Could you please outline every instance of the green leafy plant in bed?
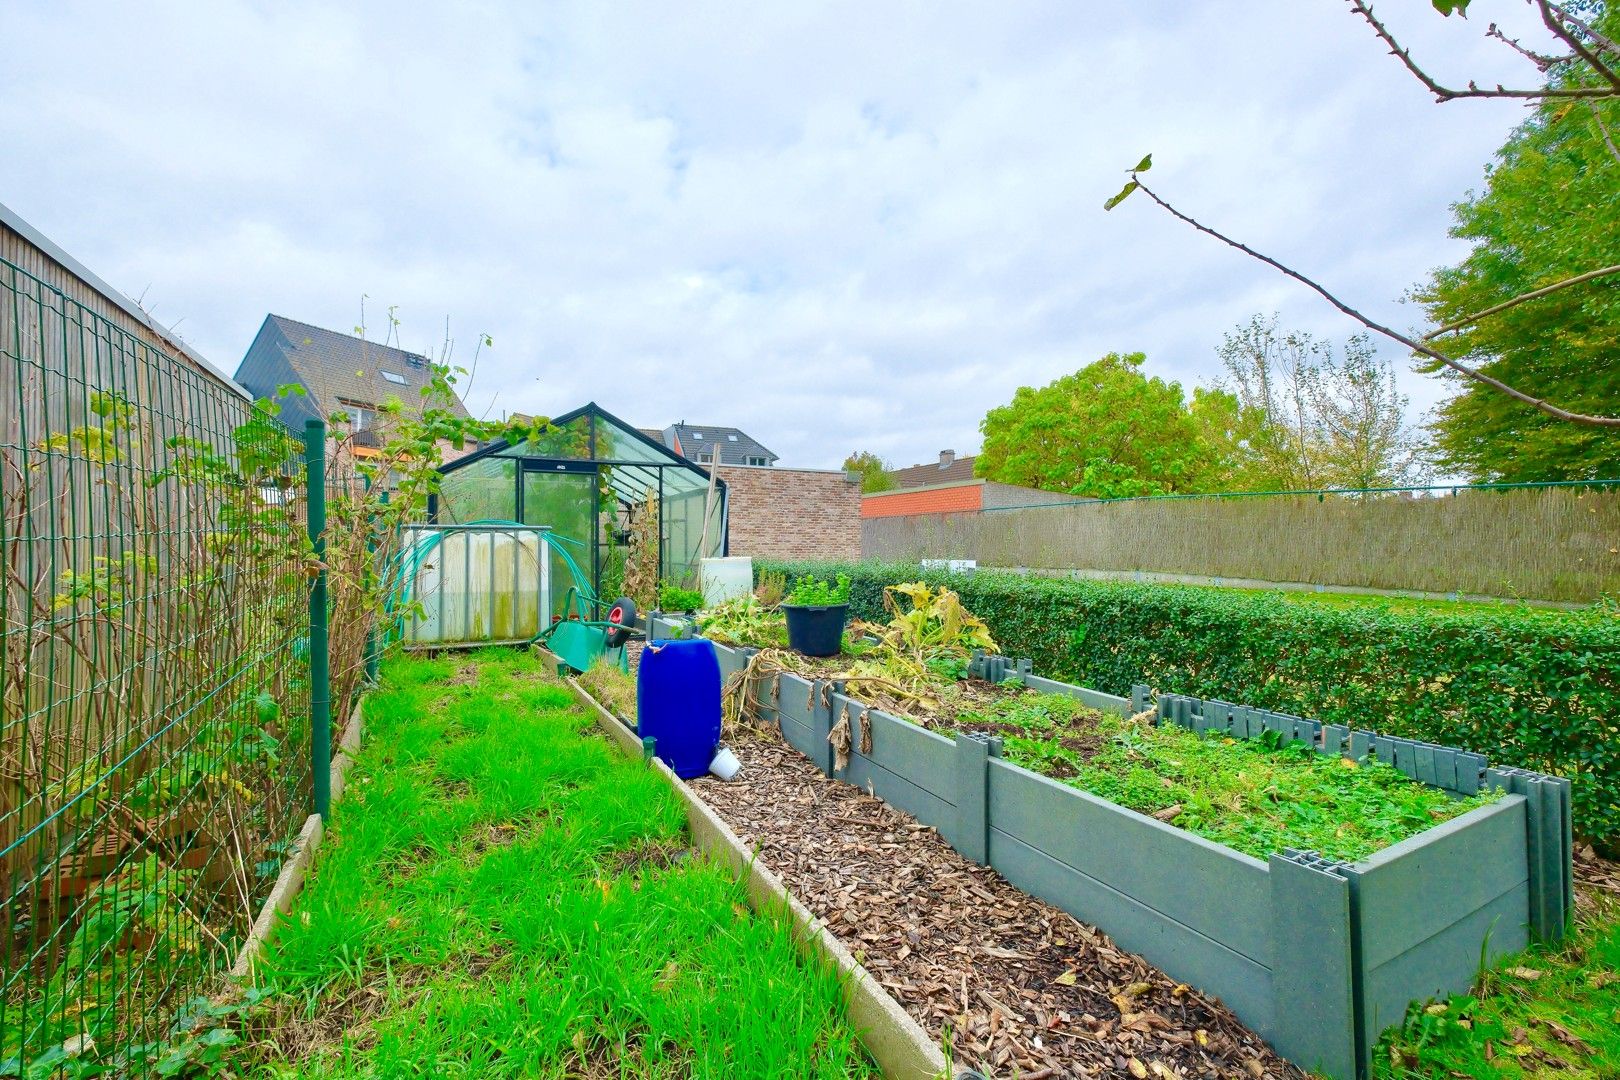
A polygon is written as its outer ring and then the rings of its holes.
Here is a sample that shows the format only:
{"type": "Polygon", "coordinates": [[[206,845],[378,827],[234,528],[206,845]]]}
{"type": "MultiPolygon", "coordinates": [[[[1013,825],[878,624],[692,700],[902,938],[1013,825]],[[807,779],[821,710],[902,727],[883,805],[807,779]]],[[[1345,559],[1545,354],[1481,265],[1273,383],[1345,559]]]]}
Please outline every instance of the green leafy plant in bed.
{"type": "Polygon", "coordinates": [[[1302,743],[1285,743],[1278,737],[1242,740],[1100,713],[1066,697],[1026,693],[991,703],[977,712],[958,712],[958,725],[1001,733],[1007,760],[1261,859],[1286,847],[1313,850],[1331,858],[1353,861],[1500,797],[1492,792],[1461,800],[1410,780],[1390,766],[1322,755],[1302,743]]]}
{"type": "Polygon", "coordinates": [[[851,579],[847,573],[841,573],[825,580],[809,575],[800,576],[794,583],[784,602],[796,606],[833,606],[850,603],[851,579]]]}
{"type": "Polygon", "coordinates": [[[698,611],[704,606],[704,598],[701,591],[666,583],[659,587],[659,606],[662,611],[677,613],[698,611]]]}
{"type": "Polygon", "coordinates": [[[763,604],[752,593],[717,604],[702,613],[696,621],[703,636],[725,645],[764,648],[783,648],[787,645],[786,618],[779,612],[763,604]]]}

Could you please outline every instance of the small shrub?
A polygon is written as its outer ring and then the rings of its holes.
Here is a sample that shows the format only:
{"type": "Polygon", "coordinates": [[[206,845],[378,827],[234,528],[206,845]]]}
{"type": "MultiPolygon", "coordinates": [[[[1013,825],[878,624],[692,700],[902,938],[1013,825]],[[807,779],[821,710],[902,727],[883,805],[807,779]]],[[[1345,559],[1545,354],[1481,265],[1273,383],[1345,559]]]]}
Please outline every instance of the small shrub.
{"type": "Polygon", "coordinates": [[[775,608],[783,602],[787,593],[787,579],[785,573],[768,571],[760,575],[754,590],[754,595],[761,605],[767,608],[775,608]]]}
{"type": "Polygon", "coordinates": [[[795,582],[785,601],[790,606],[835,606],[849,603],[851,594],[851,578],[849,574],[841,572],[824,580],[808,574],[800,576],[795,582]]]}
{"type": "Polygon", "coordinates": [[[666,612],[693,612],[703,608],[704,598],[699,590],[685,588],[665,583],[659,588],[659,609],[666,612]]]}

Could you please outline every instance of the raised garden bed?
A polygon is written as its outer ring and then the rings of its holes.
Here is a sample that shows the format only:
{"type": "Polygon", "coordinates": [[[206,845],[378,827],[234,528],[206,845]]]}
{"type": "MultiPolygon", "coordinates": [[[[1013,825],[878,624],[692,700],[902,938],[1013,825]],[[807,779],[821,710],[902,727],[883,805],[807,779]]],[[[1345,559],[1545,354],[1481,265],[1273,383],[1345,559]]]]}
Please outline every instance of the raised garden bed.
{"type": "MultiPolygon", "coordinates": [[[[949,1046],[953,1063],[998,1078],[1116,1076],[1183,1077],[1233,1076],[1298,1080],[1302,1077],[1220,1003],[1190,988],[1061,910],[1016,889],[994,871],[965,859],[930,828],[865,793],[826,776],[771,729],[733,727],[727,740],[745,762],[741,776],[731,783],[701,777],[688,788],[714,810],[865,967],[867,973],[939,1042],[949,1046]]],[[[617,698],[633,681],[606,670],[589,684],[617,698]]]]}
{"type": "MultiPolygon", "coordinates": [[[[977,733],[937,734],[848,695],[835,683],[780,671],[750,684],[754,708],[824,773],[854,785],[935,827],[962,855],[995,868],[1016,886],[1098,926],[1177,977],[1220,997],[1289,1059],[1340,1078],[1366,1074],[1379,1031],[1401,1020],[1410,1001],[1467,989],[1481,962],[1561,934],[1572,904],[1568,783],[1517,769],[1488,769],[1480,756],[1223,703],[1135,692],[1133,701],[1033,676],[1028,662],[981,655],[970,673],[994,684],[1010,680],[1123,717],[1152,707],[1159,722],[1230,738],[1300,741],[1328,758],[1387,764],[1408,778],[1461,798],[1498,788],[1499,798],[1351,863],[1288,847],[1259,859],[1005,761],[1001,739],[977,733]],[[832,744],[848,729],[847,760],[832,744]]],[[[734,677],[747,666],[751,650],[718,647],[723,670],[734,677]]]]}

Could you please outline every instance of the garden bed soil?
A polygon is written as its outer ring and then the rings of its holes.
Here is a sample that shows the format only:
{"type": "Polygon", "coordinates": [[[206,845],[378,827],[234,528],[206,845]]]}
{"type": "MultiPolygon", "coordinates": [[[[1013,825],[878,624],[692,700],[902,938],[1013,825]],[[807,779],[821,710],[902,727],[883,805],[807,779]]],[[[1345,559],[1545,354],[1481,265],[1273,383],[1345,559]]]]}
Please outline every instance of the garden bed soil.
{"type": "Polygon", "coordinates": [[[963,859],[933,830],[849,785],[828,778],[772,731],[732,730],[729,743],[744,765],[738,780],[726,783],[703,777],[692,787],[846,945],[863,965],[938,1040],[950,1039],[956,1062],[998,1077],[1018,1076],[1025,1080],[1064,1077],[1238,1077],[1298,1080],[1305,1075],[1283,1060],[1219,1003],[1114,946],[1106,935],[1015,889],[993,871],[963,859]]]}

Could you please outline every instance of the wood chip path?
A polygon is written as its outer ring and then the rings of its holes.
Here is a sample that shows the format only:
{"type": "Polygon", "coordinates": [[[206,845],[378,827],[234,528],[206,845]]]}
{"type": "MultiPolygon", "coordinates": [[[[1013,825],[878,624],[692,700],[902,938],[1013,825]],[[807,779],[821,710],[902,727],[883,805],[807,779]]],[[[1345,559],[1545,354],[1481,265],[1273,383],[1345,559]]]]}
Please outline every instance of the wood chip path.
{"type": "Polygon", "coordinates": [[[938,1040],[950,1030],[956,1062],[1000,1079],[1043,1080],[1060,1077],[1215,1078],[1298,1080],[1305,1075],[1281,1059],[1217,1001],[1170,978],[1139,957],[1116,948],[1104,934],[1008,885],[997,873],[964,860],[932,830],[857,789],[823,776],[775,733],[732,733],[729,742],[744,764],[737,781],[697,780],[693,787],[763,859],[797,897],[839,936],[873,976],[938,1040]]]}

